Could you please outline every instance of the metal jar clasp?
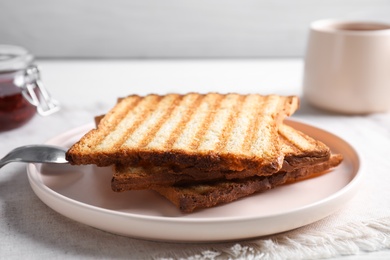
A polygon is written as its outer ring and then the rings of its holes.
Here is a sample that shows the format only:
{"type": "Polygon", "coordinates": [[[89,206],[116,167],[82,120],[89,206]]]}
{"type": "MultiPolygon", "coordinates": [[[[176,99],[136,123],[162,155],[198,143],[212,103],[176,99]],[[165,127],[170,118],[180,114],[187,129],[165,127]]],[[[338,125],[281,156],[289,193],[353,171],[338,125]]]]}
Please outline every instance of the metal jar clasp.
{"type": "Polygon", "coordinates": [[[31,65],[26,68],[23,79],[22,89],[22,93],[25,99],[33,105],[37,107],[37,111],[40,115],[45,116],[52,114],[56,112],[60,109],[59,102],[51,97],[49,93],[44,86],[40,78],[40,73],[38,67],[35,65],[31,65]]]}

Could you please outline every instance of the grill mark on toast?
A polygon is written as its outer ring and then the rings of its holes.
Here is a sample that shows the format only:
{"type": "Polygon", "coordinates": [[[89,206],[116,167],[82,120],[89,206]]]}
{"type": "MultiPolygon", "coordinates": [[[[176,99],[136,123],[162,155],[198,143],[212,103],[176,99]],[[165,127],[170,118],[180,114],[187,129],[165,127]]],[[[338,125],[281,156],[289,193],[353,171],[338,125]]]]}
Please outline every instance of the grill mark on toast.
{"type": "Polygon", "coordinates": [[[171,149],[179,135],[183,130],[183,128],[191,118],[195,110],[199,105],[203,98],[203,96],[199,94],[192,93],[185,96],[182,100],[181,104],[185,105],[187,101],[189,103],[187,106],[181,107],[174,111],[173,115],[168,122],[165,122],[165,125],[161,127],[159,131],[165,130],[163,131],[165,132],[160,134],[162,135],[170,130],[167,137],[160,137],[164,139],[159,142],[157,141],[158,135],[152,142],[148,144],[149,148],[161,147],[163,149],[171,149]],[[179,116],[178,122],[175,123],[176,119],[174,117],[179,116]]]}
{"type": "Polygon", "coordinates": [[[117,109],[109,111],[99,122],[98,125],[98,129],[104,129],[103,134],[96,137],[96,141],[95,141],[97,149],[101,148],[107,144],[105,143],[110,143],[109,139],[113,134],[123,120],[143,99],[139,96],[133,95],[119,100],[117,105],[117,109]],[[130,99],[131,103],[128,103],[130,99]]]}
{"type": "MultiPolygon", "coordinates": [[[[112,150],[118,150],[123,144],[132,134],[144,120],[150,116],[149,106],[146,104],[155,103],[159,103],[162,97],[157,95],[148,95],[141,100],[133,109],[129,110],[129,112],[123,120],[121,120],[117,127],[118,131],[111,132],[114,138],[111,142],[112,144],[109,149],[112,150]]],[[[110,139],[106,141],[110,144],[110,139]]]]}
{"type": "MultiPolygon", "coordinates": [[[[98,121],[97,127],[100,127],[105,128],[109,131],[113,130],[117,125],[127,114],[130,109],[136,105],[142,99],[138,96],[130,96],[128,97],[127,98],[127,102],[120,102],[117,105],[117,109],[113,111],[109,112],[107,117],[106,118],[104,114],[101,119],[101,120],[98,121]],[[127,104],[129,101],[129,99],[131,103],[127,104]]],[[[121,101],[125,98],[120,100],[121,101]]]]}
{"type": "Polygon", "coordinates": [[[226,99],[226,95],[219,95],[215,97],[213,101],[214,101],[209,110],[209,112],[203,121],[200,127],[195,135],[195,137],[189,147],[190,150],[194,150],[198,148],[204,141],[206,131],[209,130],[210,126],[212,123],[215,117],[218,112],[218,108],[221,106],[222,100],[226,99]]]}
{"type": "MultiPolygon", "coordinates": [[[[297,146],[296,143],[292,141],[291,136],[290,137],[290,138],[285,135],[290,135],[285,131],[288,130],[284,127],[286,126],[281,125],[279,128],[279,134],[281,142],[285,145],[282,145],[282,150],[284,154],[298,154],[298,153],[303,150],[297,146]]],[[[305,141],[306,143],[306,140],[305,141]]]]}
{"type": "Polygon", "coordinates": [[[219,142],[215,145],[215,151],[217,152],[223,152],[227,144],[227,142],[231,137],[234,124],[234,123],[240,112],[242,110],[243,104],[247,96],[242,95],[238,95],[238,98],[235,105],[231,110],[228,118],[225,122],[223,129],[221,133],[219,142]]]}
{"type": "MultiPolygon", "coordinates": [[[[275,116],[275,111],[278,111],[278,107],[286,101],[285,99],[281,100],[275,96],[272,95],[267,97],[261,110],[263,113],[263,117],[260,125],[258,122],[258,126],[256,130],[256,134],[254,139],[252,139],[253,143],[251,145],[251,151],[257,151],[262,150],[264,158],[270,156],[274,158],[281,154],[279,150],[280,145],[277,131],[278,127],[274,120],[275,116]]],[[[278,158],[281,164],[280,158],[278,158]]]]}
{"type": "Polygon", "coordinates": [[[243,103],[239,112],[238,110],[238,116],[234,123],[230,134],[234,136],[234,138],[229,138],[229,139],[224,148],[227,153],[234,153],[239,154],[242,156],[248,154],[249,150],[242,150],[243,144],[247,141],[253,141],[251,140],[245,140],[248,129],[250,126],[254,116],[253,114],[258,110],[253,108],[253,104],[257,105],[261,102],[255,102],[258,98],[254,95],[247,95],[243,103]]]}
{"type": "Polygon", "coordinates": [[[124,141],[122,147],[128,150],[138,149],[142,149],[142,146],[139,145],[142,140],[147,137],[149,132],[154,128],[152,127],[157,126],[160,119],[172,108],[172,104],[177,100],[178,94],[171,94],[164,96],[160,96],[159,102],[155,104],[151,103],[147,103],[145,106],[147,107],[146,110],[149,111],[148,116],[142,117],[140,118],[140,122],[136,122],[139,123],[135,125],[135,129],[132,131],[131,135],[127,135],[127,137],[124,141]]]}
{"type": "Polygon", "coordinates": [[[183,95],[175,95],[174,99],[170,105],[166,110],[159,120],[156,123],[153,127],[149,128],[147,132],[145,132],[143,139],[139,142],[139,147],[144,147],[146,146],[156,138],[156,134],[167,121],[171,117],[173,109],[174,110],[179,108],[178,104],[180,104],[181,103],[183,99],[183,95]]]}
{"type": "Polygon", "coordinates": [[[201,99],[199,101],[199,106],[195,107],[195,111],[191,115],[191,117],[180,125],[178,127],[177,135],[174,142],[171,148],[175,150],[190,150],[191,143],[195,141],[196,133],[193,129],[199,129],[208,115],[210,108],[215,101],[216,96],[217,97],[221,98],[221,95],[215,94],[208,94],[206,95],[200,95],[201,99]]]}
{"type": "Polygon", "coordinates": [[[301,132],[289,126],[282,124],[279,128],[279,134],[282,141],[288,145],[284,148],[283,152],[287,154],[288,153],[298,154],[299,153],[306,157],[309,153],[311,156],[322,157],[327,158],[330,153],[330,149],[324,144],[318,140],[316,140],[301,132]]]}
{"type": "Polygon", "coordinates": [[[291,154],[298,154],[298,151],[300,151],[300,149],[297,149],[297,147],[287,139],[284,135],[279,132],[279,137],[281,144],[281,148],[284,155],[291,154]]]}
{"type": "MultiPolygon", "coordinates": [[[[260,128],[259,123],[263,121],[265,116],[263,115],[255,115],[251,113],[250,123],[249,123],[245,138],[244,137],[244,142],[241,149],[244,151],[251,151],[251,148],[253,140],[257,139],[257,134],[258,134],[256,130],[260,128]]],[[[268,105],[268,102],[256,102],[261,106],[257,109],[253,109],[253,111],[261,111],[265,108],[264,107],[268,105]]]]}
{"type": "Polygon", "coordinates": [[[195,112],[197,107],[199,107],[201,103],[204,99],[204,95],[197,94],[197,96],[195,100],[188,106],[187,113],[181,117],[180,121],[173,130],[170,135],[164,146],[165,149],[172,149],[173,146],[176,142],[180,135],[183,131],[184,128],[191,119],[195,112]]]}

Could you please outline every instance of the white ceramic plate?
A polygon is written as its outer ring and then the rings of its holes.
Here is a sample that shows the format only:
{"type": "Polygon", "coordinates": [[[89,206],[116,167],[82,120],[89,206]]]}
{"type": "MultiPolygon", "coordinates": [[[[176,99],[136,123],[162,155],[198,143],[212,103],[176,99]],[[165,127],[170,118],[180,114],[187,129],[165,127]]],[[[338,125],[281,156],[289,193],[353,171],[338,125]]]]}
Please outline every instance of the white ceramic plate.
{"type": "MultiPolygon", "coordinates": [[[[361,162],[357,153],[347,142],[326,131],[302,123],[289,121],[290,125],[324,142],[331,147],[332,151],[344,154],[344,162],[334,170],[322,176],[297,183],[276,188],[272,190],[241,199],[225,205],[203,210],[190,214],[183,214],[168,201],[151,191],[133,191],[118,193],[111,191],[110,183],[112,173],[110,167],[100,168],[91,165],[87,166],[53,165],[29,164],[27,168],[30,183],[35,193],[43,202],[56,211],[65,216],[74,220],[99,229],[122,235],[154,240],[205,242],[234,240],[250,238],[273,234],[297,228],[317,221],[329,215],[341,207],[355,194],[361,175],[361,162]]],[[[69,131],[50,140],[48,144],[69,147],[94,126],[91,124],[69,131]]]]}

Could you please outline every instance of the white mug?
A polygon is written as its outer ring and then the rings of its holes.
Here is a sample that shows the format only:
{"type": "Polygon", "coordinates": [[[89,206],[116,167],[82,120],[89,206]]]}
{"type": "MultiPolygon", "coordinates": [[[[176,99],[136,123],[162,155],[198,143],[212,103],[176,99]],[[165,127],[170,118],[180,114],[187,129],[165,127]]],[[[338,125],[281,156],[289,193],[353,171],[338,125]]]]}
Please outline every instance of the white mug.
{"type": "Polygon", "coordinates": [[[373,22],[355,22],[335,20],[320,20],[311,24],[305,59],[303,83],[303,95],[307,101],[317,107],[332,111],[350,114],[363,114],[390,111],[390,25],[373,22]]]}

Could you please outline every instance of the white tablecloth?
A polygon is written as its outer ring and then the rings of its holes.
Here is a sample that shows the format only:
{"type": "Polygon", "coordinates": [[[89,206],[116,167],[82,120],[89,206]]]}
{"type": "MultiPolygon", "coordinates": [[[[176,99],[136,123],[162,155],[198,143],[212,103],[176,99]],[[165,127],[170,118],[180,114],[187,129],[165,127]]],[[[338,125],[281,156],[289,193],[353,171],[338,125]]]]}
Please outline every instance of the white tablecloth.
{"type": "MultiPolygon", "coordinates": [[[[30,187],[27,179],[25,165],[20,163],[9,164],[0,170],[0,259],[24,259],[125,258],[134,259],[157,258],[224,259],[228,258],[255,259],[297,259],[340,258],[345,259],[390,257],[390,159],[390,113],[361,116],[346,116],[329,113],[315,109],[302,100],[302,107],[293,117],[299,120],[332,132],[349,142],[361,154],[365,168],[363,184],[355,197],[340,210],[330,216],[315,223],[292,231],[262,238],[224,243],[186,244],[139,240],[134,238],[119,236],[95,229],[67,218],[53,211],[38,199],[30,187]]],[[[212,61],[208,60],[108,61],[38,61],[44,82],[52,95],[62,103],[61,111],[48,117],[35,116],[28,124],[16,130],[0,133],[0,157],[20,145],[41,143],[68,130],[92,122],[93,116],[105,113],[116,102],[116,98],[134,93],[138,94],[199,91],[240,92],[255,92],[263,94],[301,95],[302,61],[298,59],[288,60],[226,60],[212,61]]]]}

